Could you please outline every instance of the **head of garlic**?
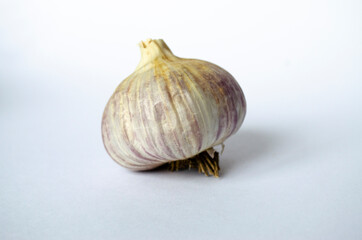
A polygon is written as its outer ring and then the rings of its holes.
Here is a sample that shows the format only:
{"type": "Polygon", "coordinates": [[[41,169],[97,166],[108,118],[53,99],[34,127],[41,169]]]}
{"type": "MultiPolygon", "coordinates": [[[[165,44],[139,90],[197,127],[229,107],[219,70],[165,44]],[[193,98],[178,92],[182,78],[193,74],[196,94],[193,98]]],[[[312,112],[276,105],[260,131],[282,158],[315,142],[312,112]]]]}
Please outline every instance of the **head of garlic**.
{"type": "Polygon", "coordinates": [[[135,71],[128,77],[120,83],[106,105],[102,120],[102,134],[104,145],[111,158],[124,167],[134,170],[149,170],[165,164],[171,163],[171,168],[177,169],[183,166],[196,167],[207,175],[207,169],[211,169],[211,174],[217,175],[218,164],[212,150],[214,146],[221,144],[230,136],[238,131],[244,119],[246,112],[246,103],[244,95],[236,80],[228,72],[216,65],[205,61],[176,57],[162,39],[154,40],[149,39],[140,43],[141,53],[141,60],[135,71]]]}

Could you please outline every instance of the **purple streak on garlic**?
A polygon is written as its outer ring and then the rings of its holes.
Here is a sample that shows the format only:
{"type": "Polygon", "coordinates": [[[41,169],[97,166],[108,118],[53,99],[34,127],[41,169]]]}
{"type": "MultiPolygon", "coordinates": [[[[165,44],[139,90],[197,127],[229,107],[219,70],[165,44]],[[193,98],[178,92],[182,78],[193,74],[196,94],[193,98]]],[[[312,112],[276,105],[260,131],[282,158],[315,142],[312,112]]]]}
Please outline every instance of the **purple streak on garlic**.
{"type": "Polygon", "coordinates": [[[246,102],[242,90],[234,78],[226,71],[214,64],[200,60],[179,58],[173,54],[163,40],[148,40],[140,43],[142,58],[134,73],[121,82],[109,100],[104,111],[102,123],[102,136],[105,147],[111,157],[122,166],[135,170],[149,170],[169,162],[191,158],[200,153],[211,149],[215,146],[221,144],[231,135],[237,132],[243,122],[246,111],[246,102]]]}

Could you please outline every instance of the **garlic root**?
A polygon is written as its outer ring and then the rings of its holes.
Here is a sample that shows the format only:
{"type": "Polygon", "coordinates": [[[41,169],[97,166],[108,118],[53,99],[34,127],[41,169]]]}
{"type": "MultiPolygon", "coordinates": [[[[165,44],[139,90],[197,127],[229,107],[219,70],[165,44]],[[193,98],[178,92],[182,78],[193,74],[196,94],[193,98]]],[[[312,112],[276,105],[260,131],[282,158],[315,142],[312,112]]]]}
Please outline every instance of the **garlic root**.
{"type": "Polygon", "coordinates": [[[206,150],[193,157],[188,159],[184,160],[173,161],[166,164],[167,165],[169,170],[173,172],[174,171],[176,171],[195,168],[198,169],[199,173],[203,173],[207,176],[211,175],[217,178],[219,177],[219,169],[220,171],[219,162],[219,153],[215,151],[213,157],[208,154],[206,150]]]}

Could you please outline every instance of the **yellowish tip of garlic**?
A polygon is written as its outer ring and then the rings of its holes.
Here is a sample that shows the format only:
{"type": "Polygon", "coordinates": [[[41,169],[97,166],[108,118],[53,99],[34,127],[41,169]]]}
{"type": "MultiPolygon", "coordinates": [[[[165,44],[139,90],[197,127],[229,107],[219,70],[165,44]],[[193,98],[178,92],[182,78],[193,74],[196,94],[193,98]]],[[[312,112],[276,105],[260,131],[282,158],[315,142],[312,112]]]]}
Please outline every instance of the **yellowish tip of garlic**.
{"type": "Polygon", "coordinates": [[[161,39],[148,39],[144,41],[142,41],[138,44],[140,48],[141,52],[141,59],[136,69],[137,70],[141,69],[142,68],[146,68],[143,70],[147,70],[153,66],[148,64],[159,59],[165,59],[169,60],[178,59],[171,51],[165,42],[161,39]]]}

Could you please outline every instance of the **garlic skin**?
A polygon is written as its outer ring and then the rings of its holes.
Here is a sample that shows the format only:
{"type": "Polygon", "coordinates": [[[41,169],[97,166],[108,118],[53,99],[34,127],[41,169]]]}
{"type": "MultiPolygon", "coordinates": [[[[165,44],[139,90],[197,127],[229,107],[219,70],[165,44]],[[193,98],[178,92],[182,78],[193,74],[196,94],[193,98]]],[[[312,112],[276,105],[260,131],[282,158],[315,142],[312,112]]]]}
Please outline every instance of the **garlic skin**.
{"type": "Polygon", "coordinates": [[[182,160],[190,158],[217,145],[221,144],[230,136],[238,131],[244,119],[246,112],[246,103],[244,95],[240,87],[232,75],[216,65],[208,62],[194,59],[188,59],[176,57],[162,39],[154,40],[149,39],[140,43],[141,53],[141,60],[135,71],[123,81],[118,86],[106,105],[103,115],[102,124],[102,134],[104,145],[111,158],[124,167],[134,170],[149,170],[172,161],[182,160]]]}

